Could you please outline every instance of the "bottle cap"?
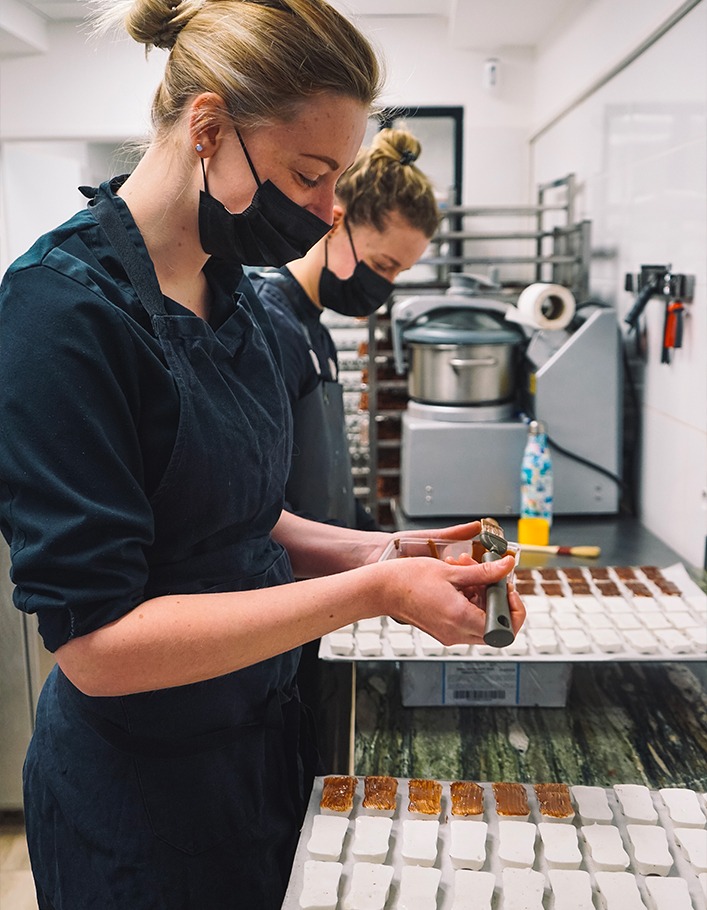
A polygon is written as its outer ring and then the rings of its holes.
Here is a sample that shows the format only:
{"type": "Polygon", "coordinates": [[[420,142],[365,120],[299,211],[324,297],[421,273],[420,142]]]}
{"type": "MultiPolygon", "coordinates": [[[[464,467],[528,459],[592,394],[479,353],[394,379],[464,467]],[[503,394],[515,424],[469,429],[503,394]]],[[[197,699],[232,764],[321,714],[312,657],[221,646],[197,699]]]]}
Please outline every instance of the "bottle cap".
{"type": "Polygon", "coordinates": [[[531,435],[543,435],[546,433],[545,426],[541,421],[537,420],[531,420],[529,424],[529,431],[531,435]]]}

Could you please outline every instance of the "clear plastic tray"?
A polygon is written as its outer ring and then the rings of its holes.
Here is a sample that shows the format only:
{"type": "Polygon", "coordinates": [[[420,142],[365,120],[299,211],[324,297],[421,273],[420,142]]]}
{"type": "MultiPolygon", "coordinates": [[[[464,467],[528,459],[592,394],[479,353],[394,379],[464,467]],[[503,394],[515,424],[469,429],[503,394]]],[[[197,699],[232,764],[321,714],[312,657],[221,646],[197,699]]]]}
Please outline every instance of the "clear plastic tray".
{"type": "MultiPolygon", "coordinates": [[[[416,538],[400,536],[393,539],[388,545],[381,556],[379,561],[419,556],[430,556],[434,558],[445,559],[450,557],[456,560],[463,554],[474,555],[474,550],[479,550],[478,538],[455,541],[444,540],[439,538],[416,538]]],[[[516,542],[507,541],[508,554],[514,556],[517,567],[522,547],[516,542]]],[[[509,580],[513,581],[515,569],[509,574],[509,580]]]]}

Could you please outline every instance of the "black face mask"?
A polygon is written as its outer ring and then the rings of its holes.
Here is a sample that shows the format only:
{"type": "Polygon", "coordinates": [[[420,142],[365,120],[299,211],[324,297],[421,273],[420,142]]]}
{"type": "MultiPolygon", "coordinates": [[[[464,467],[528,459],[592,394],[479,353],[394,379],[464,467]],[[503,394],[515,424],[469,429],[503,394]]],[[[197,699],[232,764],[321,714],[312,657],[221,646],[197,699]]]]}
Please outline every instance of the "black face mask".
{"type": "Polygon", "coordinates": [[[256,266],[266,265],[280,267],[290,261],[300,258],[331,229],[330,225],[296,203],[283,193],[269,180],[261,183],[240,134],[236,131],[257,187],[251,203],[243,212],[234,214],[228,211],[223,204],[209,194],[203,158],[204,188],[199,197],[199,231],[202,248],[207,254],[224,261],[256,266]]]}
{"type": "Polygon", "coordinates": [[[324,306],[346,316],[359,317],[369,316],[385,303],[392,293],[394,285],[359,259],[356,253],[351,232],[345,218],[344,222],[356,263],[353,274],[348,279],[341,279],[328,268],[328,251],[325,245],[325,264],[320,277],[319,287],[320,303],[324,306]]]}

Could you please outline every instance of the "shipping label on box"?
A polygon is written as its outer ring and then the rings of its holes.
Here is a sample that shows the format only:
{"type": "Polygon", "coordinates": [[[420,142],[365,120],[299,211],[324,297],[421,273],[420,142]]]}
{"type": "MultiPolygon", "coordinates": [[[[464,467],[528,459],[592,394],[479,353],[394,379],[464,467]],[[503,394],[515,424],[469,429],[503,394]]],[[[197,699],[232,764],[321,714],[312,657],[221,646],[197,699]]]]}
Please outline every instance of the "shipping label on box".
{"type": "Polygon", "coordinates": [[[404,707],[441,706],[459,707],[493,705],[563,707],[566,703],[571,680],[572,667],[570,663],[532,662],[501,662],[494,664],[488,661],[479,662],[467,661],[407,661],[401,663],[401,688],[402,702],[404,707]]]}
{"type": "Polygon", "coordinates": [[[444,687],[442,704],[461,706],[467,704],[481,705],[500,704],[516,705],[518,701],[519,673],[519,664],[494,665],[489,663],[458,663],[444,665],[443,683],[444,687]]]}

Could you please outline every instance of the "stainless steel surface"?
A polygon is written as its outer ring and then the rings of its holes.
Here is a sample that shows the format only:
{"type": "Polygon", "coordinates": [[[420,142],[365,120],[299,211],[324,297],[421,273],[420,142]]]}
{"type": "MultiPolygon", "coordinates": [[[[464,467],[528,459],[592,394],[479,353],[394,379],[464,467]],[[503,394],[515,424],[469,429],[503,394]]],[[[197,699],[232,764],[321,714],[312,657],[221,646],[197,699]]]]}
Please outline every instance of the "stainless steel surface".
{"type": "MultiPolygon", "coordinates": [[[[502,648],[511,644],[516,637],[511,623],[506,580],[505,578],[487,588],[486,597],[486,619],[483,638],[485,643],[493,647],[502,648]]],[[[500,559],[502,554],[488,551],[483,555],[482,561],[486,562],[500,559]]]]}
{"type": "Polygon", "coordinates": [[[513,419],[516,409],[513,402],[508,402],[490,405],[460,406],[431,404],[409,401],[407,411],[412,417],[434,421],[469,422],[493,422],[513,419]]]}
{"type": "Polygon", "coordinates": [[[516,346],[511,344],[473,345],[419,344],[412,342],[409,346],[411,355],[408,383],[410,397],[418,401],[441,404],[483,405],[506,401],[514,395],[516,384],[516,346]]]}
{"type": "Polygon", "coordinates": [[[12,604],[12,586],[9,576],[9,550],[4,541],[0,541],[0,810],[16,810],[22,808],[22,767],[26,750],[33,728],[36,703],[42,683],[53,661],[41,644],[34,617],[23,614],[12,604]]]}
{"type": "Polygon", "coordinates": [[[506,515],[518,514],[520,503],[520,467],[527,434],[526,425],[518,419],[488,422],[482,421],[441,421],[413,416],[412,408],[403,414],[402,427],[400,500],[405,513],[413,516],[490,515],[500,520],[506,515]]]}
{"type": "MultiPolygon", "coordinates": [[[[619,329],[613,309],[587,308],[571,329],[559,331],[536,331],[528,344],[522,380],[528,387],[526,398],[527,413],[545,424],[550,442],[554,484],[553,513],[557,515],[617,513],[621,494],[621,427],[622,395],[619,329]]],[[[478,419],[475,406],[468,406],[468,420],[458,419],[464,408],[458,405],[455,413],[438,405],[422,405],[411,401],[402,419],[400,500],[405,513],[417,517],[461,514],[518,515],[520,508],[520,469],[526,433],[525,422],[513,413],[504,419],[478,419]]]]}
{"type": "Polygon", "coordinates": [[[561,284],[571,289],[578,300],[585,301],[589,295],[590,225],[588,221],[575,222],[576,181],[574,173],[537,187],[537,204],[525,206],[484,206],[480,207],[448,206],[443,212],[439,231],[431,241],[431,253],[421,261],[435,266],[439,285],[447,285],[458,268],[484,265],[502,271],[502,291],[495,292],[515,301],[520,290],[533,280],[561,284]],[[488,219],[513,219],[508,230],[489,230],[488,219]],[[517,222],[525,217],[527,224],[517,222]],[[515,267],[513,276],[509,266],[515,267]],[[486,246],[490,240],[494,247],[486,246]]]}
{"type": "Polygon", "coordinates": [[[577,330],[568,335],[558,350],[544,346],[546,338],[565,333],[540,332],[531,340],[527,353],[530,372],[530,384],[534,391],[532,406],[534,416],[545,424],[549,438],[552,458],[555,514],[612,513],[618,511],[621,487],[603,471],[618,478],[621,474],[622,424],[622,379],[620,338],[615,311],[607,309],[598,309],[591,313],[577,330]],[[561,449],[597,466],[597,470],[564,454],[561,449]]]}
{"type": "Polygon", "coordinates": [[[9,552],[4,542],[0,548],[0,572],[2,576],[0,583],[0,793],[0,810],[16,809],[22,806],[21,768],[32,727],[32,703],[27,672],[26,641],[24,616],[12,605],[11,598],[12,587],[8,578],[9,564],[9,552]]]}

